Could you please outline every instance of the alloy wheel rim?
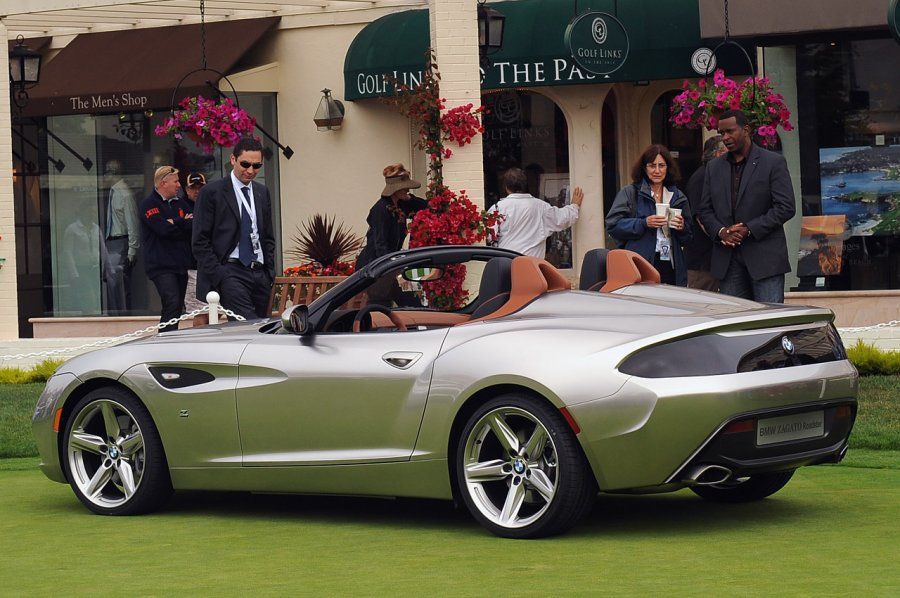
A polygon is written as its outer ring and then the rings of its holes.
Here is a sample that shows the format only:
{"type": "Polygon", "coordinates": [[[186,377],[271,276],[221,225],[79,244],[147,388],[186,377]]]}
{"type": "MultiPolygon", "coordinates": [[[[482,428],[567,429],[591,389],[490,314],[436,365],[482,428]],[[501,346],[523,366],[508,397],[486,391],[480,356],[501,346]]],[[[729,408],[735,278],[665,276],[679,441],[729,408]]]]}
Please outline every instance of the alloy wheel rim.
{"type": "Polygon", "coordinates": [[[76,415],[68,438],[67,453],[69,467],[74,482],[84,497],[95,505],[106,508],[113,508],[123,505],[131,499],[139,487],[143,476],[145,453],[142,432],[134,416],[120,403],[106,398],[90,403],[76,415]]]}
{"type": "Polygon", "coordinates": [[[547,430],[537,418],[523,409],[512,407],[502,407],[484,414],[473,427],[466,441],[463,465],[466,490],[481,514],[494,524],[507,528],[522,528],[535,522],[546,512],[555,496],[559,481],[559,472],[556,448],[547,430]]]}

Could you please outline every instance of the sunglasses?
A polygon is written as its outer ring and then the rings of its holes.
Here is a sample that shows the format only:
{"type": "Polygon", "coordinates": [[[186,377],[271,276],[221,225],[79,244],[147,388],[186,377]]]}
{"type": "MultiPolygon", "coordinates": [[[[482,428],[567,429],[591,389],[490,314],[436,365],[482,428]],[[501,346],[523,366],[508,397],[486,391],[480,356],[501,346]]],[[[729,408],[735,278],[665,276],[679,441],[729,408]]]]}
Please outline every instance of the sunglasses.
{"type": "Polygon", "coordinates": [[[238,162],[242,168],[247,169],[251,168],[258,170],[262,168],[263,164],[262,162],[254,163],[256,162],[243,161],[238,162]]]}

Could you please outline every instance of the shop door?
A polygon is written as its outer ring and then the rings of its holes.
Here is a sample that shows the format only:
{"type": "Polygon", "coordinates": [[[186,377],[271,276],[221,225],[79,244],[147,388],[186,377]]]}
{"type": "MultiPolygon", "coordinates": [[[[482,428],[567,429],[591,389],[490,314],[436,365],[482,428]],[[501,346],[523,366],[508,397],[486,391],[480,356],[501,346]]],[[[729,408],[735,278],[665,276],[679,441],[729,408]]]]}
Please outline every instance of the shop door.
{"type": "Polygon", "coordinates": [[[669,121],[673,99],[681,90],[667,92],[660,96],[654,105],[651,114],[651,142],[665,145],[672,153],[673,157],[677,160],[681,173],[681,179],[678,185],[683,191],[686,183],[701,164],[703,139],[701,129],[695,129],[675,128],[669,121]]]}

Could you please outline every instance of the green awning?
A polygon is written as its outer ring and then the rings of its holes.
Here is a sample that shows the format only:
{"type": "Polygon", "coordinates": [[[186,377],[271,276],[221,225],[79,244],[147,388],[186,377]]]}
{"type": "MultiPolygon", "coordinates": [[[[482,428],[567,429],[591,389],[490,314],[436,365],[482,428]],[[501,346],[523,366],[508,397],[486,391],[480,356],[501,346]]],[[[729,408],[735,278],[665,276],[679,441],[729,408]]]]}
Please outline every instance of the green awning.
{"type": "MultiPolygon", "coordinates": [[[[714,47],[715,43],[704,43],[700,36],[698,0],[632,0],[620,2],[613,0],[574,1],[570,0],[517,0],[491,3],[491,7],[506,15],[503,49],[490,57],[493,64],[483,75],[482,90],[684,78],[699,76],[692,66],[692,56],[700,47],[714,47]],[[565,28],[576,15],[576,6],[579,14],[591,10],[612,13],[624,24],[629,36],[630,49],[626,63],[609,77],[588,74],[576,66],[564,41],[565,28]]],[[[411,10],[388,15],[371,22],[354,39],[346,55],[344,69],[346,99],[353,100],[390,95],[392,89],[386,77],[413,84],[420,80],[429,44],[429,18],[427,10],[411,10]]],[[[729,74],[749,74],[747,60],[733,52],[716,57],[729,74]]]]}

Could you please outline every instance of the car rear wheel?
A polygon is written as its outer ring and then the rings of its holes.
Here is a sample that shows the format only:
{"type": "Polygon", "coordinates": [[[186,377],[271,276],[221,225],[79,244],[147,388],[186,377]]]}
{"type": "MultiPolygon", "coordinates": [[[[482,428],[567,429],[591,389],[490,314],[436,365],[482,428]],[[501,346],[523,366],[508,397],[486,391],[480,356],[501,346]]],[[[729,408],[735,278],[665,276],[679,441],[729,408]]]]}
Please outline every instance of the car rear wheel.
{"type": "Polygon", "coordinates": [[[734,503],[755,501],[770,496],[784,487],[791,479],[795,470],[753,475],[734,482],[728,482],[721,484],[698,486],[694,486],[690,489],[703,498],[712,501],[734,503]]]}
{"type": "Polygon", "coordinates": [[[595,481],[572,431],[558,411],[539,399],[524,395],[509,394],[492,399],[473,413],[464,427],[456,452],[456,474],[460,492],[468,509],[481,524],[496,535],[512,538],[536,538],[560,533],[575,525],[590,508],[596,495],[595,481]]]}
{"type": "Polygon", "coordinates": [[[66,476],[79,499],[93,512],[106,515],[132,515],[157,510],[173,493],[168,468],[159,434],[148,411],[140,402],[125,390],[113,387],[107,387],[94,390],[78,401],[67,421],[64,436],[64,465],[66,476]]]}

